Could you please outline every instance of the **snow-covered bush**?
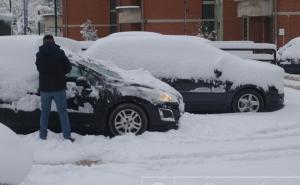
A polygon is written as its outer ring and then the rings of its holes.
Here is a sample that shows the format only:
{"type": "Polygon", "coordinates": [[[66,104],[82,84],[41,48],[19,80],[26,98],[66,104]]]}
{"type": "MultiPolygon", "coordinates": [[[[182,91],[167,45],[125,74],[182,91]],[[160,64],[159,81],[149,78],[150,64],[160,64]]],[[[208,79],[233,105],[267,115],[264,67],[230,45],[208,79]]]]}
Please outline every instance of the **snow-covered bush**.
{"type": "Polygon", "coordinates": [[[93,41],[98,39],[98,34],[97,36],[98,29],[97,31],[94,25],[93,25],[91,20],[88,19],[80,26],[81,28],[80,34],[81,33],[84,40],[89,41],[93,41]]]}
{"type": "Polygon", "coordinates": [[[31,168],[33,159],[33,154],[29,146],[26,146],[16,134],[8,128],[1,123],[0,124],[0,180],[0,184],[14,185],[18,184],[24,180],[28,174],[31,168]]]}

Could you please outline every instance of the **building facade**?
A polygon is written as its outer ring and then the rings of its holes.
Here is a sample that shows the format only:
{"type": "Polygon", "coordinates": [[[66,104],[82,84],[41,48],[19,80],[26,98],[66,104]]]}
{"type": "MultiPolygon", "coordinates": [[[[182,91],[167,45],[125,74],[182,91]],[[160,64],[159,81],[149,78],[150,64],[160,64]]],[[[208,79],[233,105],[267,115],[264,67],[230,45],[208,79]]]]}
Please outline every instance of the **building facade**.
{"type": "Polygon", "coordinates": [[[300,35],[300,23],[300,0],[162,0],[87,0],[83,1],[63,0],[63,30],[64,36],[79,40],[82,39],[80,32],[80,25],[88,19],[92,21],[98,31],[99,37],[103,37],[115,32],[124,31],[151,31],[165,34],[200,35],[213,40],[251,40],[257,42],[277,43],[279,47],[291,39],[300,35]]]}

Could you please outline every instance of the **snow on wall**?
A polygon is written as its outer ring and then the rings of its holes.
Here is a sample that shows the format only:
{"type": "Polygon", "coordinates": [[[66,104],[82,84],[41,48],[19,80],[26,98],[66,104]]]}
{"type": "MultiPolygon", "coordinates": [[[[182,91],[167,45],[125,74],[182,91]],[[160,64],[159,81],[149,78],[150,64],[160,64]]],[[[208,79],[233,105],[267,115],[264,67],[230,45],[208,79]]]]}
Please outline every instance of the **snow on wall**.
{"type": "Polygon", "coordinates": [[[18,184],[24,180],[28,174],[31,169],[33,158],[33,153],[30,146],[28,146],[20,140],[20,138],[12,131],[1,123],[0,124],[0,180],[0,184],[9,184],[14,185],[18,184]]]}
{"type": "Polygon", "coordinates": [[[175,36],[163,35],[165,36],[142,36],[136,37],[132,36],[122,37],[107,37],[96,41],[84,54],[88,56],[106,60],[112,61],[123,69],[136,69],[141,67],[151,72],[154,76],[163,78],[202,79],[215,79],[214,69],[220,69],[223,73],[220,79],[226,81],[230,81],[234,83],[234,87],[247,84],[255,84],[268,91],[269,86],[275,86],[281,92],[283,92],[283,70],[276,66],[269,64],[264,64],[260,62],[245,60],[218,49],[202,41],[195,37],[175,36]]]}

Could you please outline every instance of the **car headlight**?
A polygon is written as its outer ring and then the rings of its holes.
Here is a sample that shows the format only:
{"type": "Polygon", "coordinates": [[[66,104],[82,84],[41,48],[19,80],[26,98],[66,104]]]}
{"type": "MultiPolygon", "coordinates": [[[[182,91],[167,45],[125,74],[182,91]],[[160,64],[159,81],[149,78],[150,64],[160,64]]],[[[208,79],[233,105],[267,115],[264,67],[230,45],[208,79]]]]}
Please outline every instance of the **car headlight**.
{"type": "Polygon", "coordinates": [[[164,92],[160,92],[159,96],[159,100],[163,102],[175,102],[176,101],[174,97],[173,96],[169,94],[164,92]]]}

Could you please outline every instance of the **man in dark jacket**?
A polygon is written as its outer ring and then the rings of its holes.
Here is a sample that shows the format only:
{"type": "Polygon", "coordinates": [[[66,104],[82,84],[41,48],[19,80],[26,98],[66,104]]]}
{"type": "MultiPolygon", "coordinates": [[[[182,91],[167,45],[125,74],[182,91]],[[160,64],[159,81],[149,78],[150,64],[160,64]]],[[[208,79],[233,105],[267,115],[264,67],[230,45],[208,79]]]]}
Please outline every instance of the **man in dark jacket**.
{"type": "Polygon", "coordinates": [[[43,44],[36,55],[36,65],[39,72],[39,86],[41,97],[41,106],[40,129],[40,138],[46,141],[47,137],[48,122],[51,109],[52,100],[54,100],[56,105],[60,120],[62,130],[64,138],[73,142],[75,141],[71,136],[71,132],[67,110],[66,85],[66,80],[65,75],[71,71],[71,64],[65,54],[63,50],[61,50],[59,46],[55,44],[54,39],[52,35],[46,35],[43,39],[43,44]]]}

